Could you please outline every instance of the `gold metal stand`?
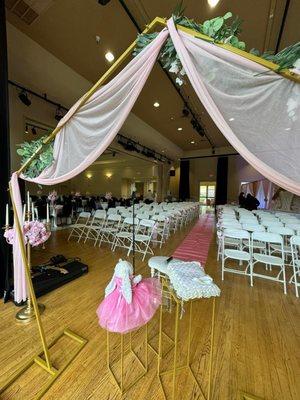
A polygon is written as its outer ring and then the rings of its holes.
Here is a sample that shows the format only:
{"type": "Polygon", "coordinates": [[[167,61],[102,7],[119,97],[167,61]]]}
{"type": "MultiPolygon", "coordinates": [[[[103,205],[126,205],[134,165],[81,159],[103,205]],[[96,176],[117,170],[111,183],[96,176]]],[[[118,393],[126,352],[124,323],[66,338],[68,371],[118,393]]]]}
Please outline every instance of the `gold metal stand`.
{"type": "MultiPolygon", "coordinates": [[[[30,293],[28,293],[27,303],[28,304],[19,311],[17,313],[15,317],[18,322],[25,324],[27,324],[34,320],[35,320],[36,317],[32,303],[30,293]]],[[[26,246],[27,250],[27,258],[30,271],[30,277],[31,275],[31,247],[29,241],[26,246]]],[[[42,314],[45,310],[45,305],[38,303],[38,305],[39,313],[42,314]]],[[[28,212],[27,213],[27,218],[29,222],[31,214],[30,211],[28,212]]]]}
{"type": "Polygon", "coordinates": [[[132,332],[129,333],[129,349],[126,351],[124,351],[124,334],[120,334],[120,357],[118,361],[115,361],[115,365],[120,360],[120,379],[119,381],[116,375],[112,369],[114,364],[110,363],[110,333],[111,332],[107,331],[107,367],[110,374],[114,382],[122,395],[126,393],[130,389],[148,372],[148,349],[147,345],[148,329],[148,325],[146,325],[145,330],[145,337],[144,341],[145,353],[145,361],[143,362],[138,355],[132,348],[132,332]],[[129,384],[125,387],[124,380],[124,356],[131,353],[141,366],[142,372],[129,384]]]}
{"type": "Polygon", "coordinates": [[[186,363],[182,366],[178,366],[178,355],[179,333],[179,324],[180,316],[179,309],[181,305],[181,300],[177,298],[177,297],[173,290],[169,288],[168,281],[164,278],[162,278],[162,284],[165,291],[168,287],[175,303],[175,315],[174,338],[174,345],[173,368],[161,372],[161,367],[163,355],[162,348],[162,337],[166,335],[163,331],[163,306],[160,307],[159,337],[158,361],[157,366],[157,373],[164,397],[167,400],[167,394],[162,381],[162,377],[169,374],[173,374],[172,379],[172,394],[171,399],[176,400],[176,376],[178,372],[186,368],[193,378],[200,392],[203,399],[207,400],[211,400],[212,363],[213,357],[214,335],[215,319],[215,297],[213,297],[212,307],[211,330],[209,366],[209,370],[208,393],[206,397],[191,367],[190,355],[191,351],[191,332],[193,308],[193,301],[189,301],[189,320],[188,327],[187,350],[186,363]]]}
{"type": "Polygon", "coordinates": [[[35,398],[37,400],[42,398],[42,397],[61,374],[71,363],[73,360],[80,352],[87,342],[87,340],[79,336],[67,328],[49,345],[47,343],[43,326],[31,278],[30,265],[26,254],[26,250],[23,237],[23,233],[16,207],[12,194],[11,183],[10,184],[10,191],[14,213],[15,226],[20,242],[21,257],[25,268],[25,272],[29,293],[36,319],[43,350],[32,358],[11,377],[9,379],[0,389],[0,395],[7,389],[24,373],[34,364],[38,365],[50,375],[49,381],[41,387],[35,398]],[[52,363],[50,356],[49,349],[64,335],[77,342],[80,346],[72,357],[61,368],[55,368],[52,363]]]}

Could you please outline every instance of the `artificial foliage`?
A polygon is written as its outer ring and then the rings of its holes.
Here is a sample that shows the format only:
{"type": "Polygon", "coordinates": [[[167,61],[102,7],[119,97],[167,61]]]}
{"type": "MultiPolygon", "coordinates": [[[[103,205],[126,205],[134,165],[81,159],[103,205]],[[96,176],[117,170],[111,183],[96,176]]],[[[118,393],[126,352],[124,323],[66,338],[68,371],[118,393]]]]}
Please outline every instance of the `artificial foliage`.
{"type": "MultiPolygon", "coordinates": [[[[37,177],[43,170],[51,165],[53,161],[53,142],[43,146],[43,150],[30,164],[23,173],[26,177],[33,178],[37,177]]],[[[26,163],[28,159],[30,159],[43,144],[47,136],[44,136],[38,139],[27,142],[27,141],[19,145],[16,153],[22,157],[21,162],[22,166],[26,163]]]]}
{"type": "MultiPolygon", "coordinates": [[[[246,50],[246,44],[238,38],[241,32],[242,20],[238,17],[234,17],[232,13],[228,12],[223,16],[217,17],[210,20],[206,20],[203,24],[195,22],[194,20],[188,18],[183,15],[183,9],[179,7],[173,16],[174,22],[176,24],[193,30],[209,37],[209,42],[216,43],[228,44],[241,50],[246,50]]],[[[300,57],[300,41],[294,45],[288,47],[276,54],[270,52],[266,52],[262,54],[256,49],[251,49],[250,53],[261,57],[278,65],[278,71],[285,69],[299,69],[300,57]]],[[[172,42],[171,38],[168,38],[160,53],[159,58],[163,68],[176,75],[176,82],[181,86],[184,82],[183,77],[185,73],[172,42]]],[[[159,33],[157,32],[146,34],[139,34],[137,38],[136,45],[133,55],[135,56],[143,50],[159,33]]]]}

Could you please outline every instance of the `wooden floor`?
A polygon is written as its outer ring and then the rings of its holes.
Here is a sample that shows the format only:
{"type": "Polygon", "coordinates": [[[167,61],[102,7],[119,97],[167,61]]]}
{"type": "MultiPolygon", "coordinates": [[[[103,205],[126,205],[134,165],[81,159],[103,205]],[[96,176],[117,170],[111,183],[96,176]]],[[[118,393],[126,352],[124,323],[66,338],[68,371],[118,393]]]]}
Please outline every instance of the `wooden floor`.
{"type": "MultiPolygon", "coordinates": [[[[284,296],[281,285],[256,279],[254,288],[250,288],[247,278],[227,273],[224,283],[220,281],[220,269],[216,261],[216,251],[214,242],[210,248],[207,270],[220,286],[222,293],[217,302],[216,317],[215,351],[213,365],[213,385],[211,399],[228,400],[242,399],[240,392],[246,392],[266,400],[300,400],[299,334],[300,330],[299,303],[294,294],[293,288],[289,286],[288,295],[284,296]]],[[[46,248],[33,251],[34,262],[44,261],[54,254],[63,254],[70,257],[78,256],[90,266],[90,273],[39,299],[47,306],[42,318],[49,341],[67,327],[90,341],[69,367],[64,372],[44,397],[45,400],[84,400],[88,399],[107,400],[122,399],[106,371],[106,333],[98,326],[95,312],[117,260],[126,255],[121,251],[112,254],[107,247],[94,248],[91,244],[66,243],[67,231],[59,231],[53,235],[46,248]]],[[[25,326],[17,325],[14,318],[17,308],[11,303],[5,305],[0,303],[0,384],[29,358],[41,349],[36,324],[25,326]]],[[[192,366],[205,392],[207,388],[211,305],[210,300],[200,300],[194,309],[192,348],[192,366]]],[[[25,400],[32,398],[47,377],[38,367],[33,367],[2,395],[1,399],[25,400]]],[[[150,371],[138,384],[125,395],[124,399],[140,400],[164,399],[156,375],[156,359],[153,352],[149,351],[150,371]]],[[[191,378],[183,372],[177,377],[179,399],[202,399],[191,378]]],[[[75,348],[70,340],[62,339],[51,352],[54,362],[58,366],[71,355],[75,348]]],[[[189,228],[172,237],[162,250],[156,250],[157,254],[170,255],[188,232],[189,228]]],[[[129,358],[126,362],[126,371],[129,380],[138,369],[129,358]]],[[[137,272],[149,275],[147,263],[142,263],[138,255],[137,272]]],[[[151,335],[157,330],[156,316],[150,325],[151,335]]],[[[185,328],[183,326],[181,344],[183,357],[185,328]]],[[[134,339],[137,346],[141,343],[140,334],[134,339]]],[[[170,322],[166,328],[171,328],[171,315],[166,315],[170,322]]],[[[169,388],[168,378],[164,383],[169,388]]]]}

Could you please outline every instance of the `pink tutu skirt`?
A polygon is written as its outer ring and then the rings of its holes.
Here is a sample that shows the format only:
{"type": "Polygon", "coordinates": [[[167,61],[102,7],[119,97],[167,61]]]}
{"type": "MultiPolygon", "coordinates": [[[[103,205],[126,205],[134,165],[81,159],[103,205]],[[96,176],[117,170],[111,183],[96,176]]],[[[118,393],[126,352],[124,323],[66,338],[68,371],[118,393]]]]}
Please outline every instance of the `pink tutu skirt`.
{"type": "Polygon", "coordinates": [[[153,317],[161,302],[161,289],[160,282],[155,278],[149,278],[143,279],[138,284],[132,285],[132,302],[128,305],[121,291],[121,280],[116,277],[116,287],[114,291],[104,298],[97,310],[99,325],[103,328],[111,332],[126,333],[135,330],[144,325],[153,317]]]}

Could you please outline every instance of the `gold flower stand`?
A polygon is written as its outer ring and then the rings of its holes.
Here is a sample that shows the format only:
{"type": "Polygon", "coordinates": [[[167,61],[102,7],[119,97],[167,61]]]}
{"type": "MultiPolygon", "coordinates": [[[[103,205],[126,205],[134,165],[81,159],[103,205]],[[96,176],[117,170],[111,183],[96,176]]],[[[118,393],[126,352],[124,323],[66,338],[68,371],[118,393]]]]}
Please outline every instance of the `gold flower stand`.
{"type": "Polygon", "coordinates": [[[171,399],[175,400],[177,395],[176,390],[176,377],[179,372],[185,369],[189,372],[196,384],[200,392],[203,399],[207,400],[211,400],[211,385],[212,365],[214,338],[215,316],[215,297],[212,298],[212,307],[211,328],[210,345],[209,366],[208,389],[207,397],[204,393],[191,367],[190,355],[191,351],[191,334],[193,310],[193,302],[198,300],[192,300],[185,303],[189,305],[189,315],[187,341],[187,352],[185,364],[182,366],[178,366],[178,356],[179,334],[180,307],[182,307],[183,303],[176,295],[173,289],[171,289],[168,279],[165,277],[161,277],[163,292],[169,292],[169,294],[175,304],[174,338],[174,340],[167,335],[173,342],[174,348],[173,367],[163,372],[161,367],[164,356],[162,349],[163,336],[167,336],[163,329],[163,304],[160,308],[159,329],[159,339],[157,363],[157,373],[164,397],[165,400],[168,399],[167,394],[162,381],[162,377],[167,375],[172,374],[172,388],[171,399]]]}
{"type": "Polygon", "coordinates": [[[120,338],[120,345],[118,345],[119,353],[119,357],[113,362],[111,362],[111,354],[110,347],[111,349],[110,339],[111,333],[107,330],[107,367],[110,374],[114,383],[117,387],[121,395],[123,395],[127,392],[145,376],[148,371],[148,348],[147,344],[148,334],[148,326],[147,323],[143,329],[145,330],[144,335],[144,355],[145,359],[144,362],[133,348],[132,343],[132,336],[134,333],[125,334],[113,333],[113,335],[118,335],[120,338]],[[125,382],[124,359],[127,354],[131,354],[141,367],[141,373],[132,381],[126,385],[125,382]],[[120,362],[120,377],[119,379],[113,371],[113,367],[120,362]],[[125,350],[124,340],[125,342],[125,336],[129,336],[129,345],[127,350],[125,350]]]}

